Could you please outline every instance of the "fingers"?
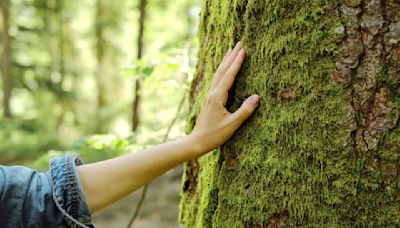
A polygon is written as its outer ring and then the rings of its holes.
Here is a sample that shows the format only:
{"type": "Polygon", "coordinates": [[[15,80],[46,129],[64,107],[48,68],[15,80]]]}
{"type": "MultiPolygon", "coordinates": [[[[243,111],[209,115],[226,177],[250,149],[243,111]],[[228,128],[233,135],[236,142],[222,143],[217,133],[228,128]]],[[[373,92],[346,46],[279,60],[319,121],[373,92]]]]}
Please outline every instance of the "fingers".
{"type": "Polygon", "coordinates": [[[259,103],[259,96],[257,95],[252,95],[244,101],[240,108],[235,112],[230,115],[230,120],[232,124],[235,129],[239,128],[246,119],[248,119],[255,110],[257,107],[259,103]]]}
{"type": "Polygon", "coordinates": [[[211,87],[212,89],[215,88],[219,81],[222,76],[220,75],[219,71],[222,65],[223,64],[224,64],[227,59],[231,54],[233,50],[231,49],[229,49],[226,54],[221,63],[218,69],[213,78],[211,87]]]}
{"type": "Polygon", "coordinates": [[[227,93],[232,86],[236,77],[236,76],[240,69],[243,63],[245,57],[245,53],[244,49],[241,49],[238,54],[234,61],[229,68],[222,77],[218,86],[222,93],[227,93]]]}
{"type": "Polygon", "coordinates": [[[234,49],[230,51],[229,50],[221,63],[214,76],[212,83],[212,88],[218,87],[217,86],[224,74],[231,65],[242,48],[242,45],[240,41],[236,44],[236,45],[234,49]]]}
{"type": "Polygon", "coordinates": [[[230,55],[232,52],[232,48],[230,48],[227,52],[222,61],[222,63],[226,61],[226,60],[230,55]]]}
{"type": "Polygon", "coordinates": [[[242,43],[240,40],[236,45],[235,47],[230,54],[223,63],[222,63],[217,71],[217,74],[223,75],[230,66],[235,59],[237,55],[242,48],[242,43]]]}

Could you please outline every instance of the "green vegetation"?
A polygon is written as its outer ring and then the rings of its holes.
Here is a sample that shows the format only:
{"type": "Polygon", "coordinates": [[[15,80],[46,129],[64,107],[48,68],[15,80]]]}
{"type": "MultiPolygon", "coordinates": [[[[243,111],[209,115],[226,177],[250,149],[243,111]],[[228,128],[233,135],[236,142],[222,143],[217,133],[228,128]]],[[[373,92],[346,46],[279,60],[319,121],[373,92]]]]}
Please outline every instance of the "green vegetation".
{"type": "Polygon", "coordinates": [[[129,141],[125,139],[120,139],[112,135],[94,135],[92,136],[83,138],[75,142],[72,147],[72,151],[68,152],[56,151],[52,150],[48,152],[44,155],[37,159],[31,166],[39,170],[43,171],[47,169],[52,158],[74,152],[79,152],[83,161],[84,159],[85,163],[91,163],[111,158],[122,155],[128,152],[129,141]]]}

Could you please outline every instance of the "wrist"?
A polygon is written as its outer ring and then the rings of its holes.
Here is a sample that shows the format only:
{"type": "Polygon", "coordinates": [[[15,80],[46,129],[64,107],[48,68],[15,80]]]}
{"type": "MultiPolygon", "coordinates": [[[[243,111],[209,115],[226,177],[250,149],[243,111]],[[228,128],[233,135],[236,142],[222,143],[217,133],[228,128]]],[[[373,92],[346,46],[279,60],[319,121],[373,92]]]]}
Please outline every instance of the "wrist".
{"type": "Polygon", "coordinates": [[[196,158],[210,151],[206,146],[205,141],[203,136],[202,138],[200,134],[196,134],[192,133],[184,137],[184,139],[190,149],[190,150],[196,158]]]}

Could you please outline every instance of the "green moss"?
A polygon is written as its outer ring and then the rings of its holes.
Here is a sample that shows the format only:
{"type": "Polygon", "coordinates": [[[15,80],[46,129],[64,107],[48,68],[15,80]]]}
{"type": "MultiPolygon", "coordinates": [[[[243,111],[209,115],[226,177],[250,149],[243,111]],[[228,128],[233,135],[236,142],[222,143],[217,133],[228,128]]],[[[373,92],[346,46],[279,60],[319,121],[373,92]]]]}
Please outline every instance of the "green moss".
{"type": "MultiPolygon", "coordinates": [[[[334,227],[349,226],[355,224],[362,226],[400,225],[400,204],[398,191],[399,179],[389,185],[383,183],[380,169],[367,169],[367,154],[360,154],[354,150],[353,135],[356,128],[350,119],[345,118],[349,113],[350,93],[348,89],[333,85],[330,73],[335,65],[335,57],[338,47],[337,40],[344,37],[338,28],[343,25],[342,19],[324,11],[333,6],[333,1],[288,1],[222,0],[218,1],[206,0],[201,15],[198,78],[201,74],[204,86],[193,100],[191,116],[188,121],[188,130],[190,131],[202,104],[213,74],[227,49],[239,40],[243,41],[248,55],[231,93],[230,110],[235,111],[247,96],[257,92],[261,97],[260,106],[256,112],[222,148],[199,159],[200,169],[198,175],[196,193],[183,191],[180,212],[180,220],[184,227],[243,227],[249,224],[266,224],[275,216],[281,215],[286,226],[334,227]],[[295,100],[283,101],[278,97],[281,90],[296,91],[297,96],[295,100]],[[237,163],[228,161],[232,153],[236,154],[237,163]]],[[[380,157],[399,162],[399,151],[383,145],[397,145],[400,149],[399,133],[397,129],[388,133],[382,141],[382,146],[374,152],[380,157]]],[[[183,183],[189,178],[184,175],[183,183]]],[[[394,101],[393,107],[400,102],[394,101]]],[[[350,3],[359,4],[358,0],[350,3]]],[[[192,168],[186,165],[185,170],[192,168]]]]}

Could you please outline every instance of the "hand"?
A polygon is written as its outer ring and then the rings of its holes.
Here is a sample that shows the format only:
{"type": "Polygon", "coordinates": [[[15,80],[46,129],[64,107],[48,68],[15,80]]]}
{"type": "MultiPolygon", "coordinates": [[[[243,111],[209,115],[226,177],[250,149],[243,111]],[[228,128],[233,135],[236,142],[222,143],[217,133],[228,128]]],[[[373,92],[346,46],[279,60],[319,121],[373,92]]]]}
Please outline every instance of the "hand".
{"type": "Polygon", "coordinates": [[[259,102],[259,95],[253,95],[246,99],[239,109],[235,113],[230,113],[225,107],[228,97],[228,91],[231,88],[245,58],[245,52],[240,42],[239,41],[233,50],[229,50],[223,60],[215,74],[212,81],[211,87],[207,95],[202,109],[201,110],[195,126],[190,136],[194,137],[197,144],[200,145],[200,153],[203,154],[212,150],[226,142],[243,123],[255,110],[259,102]]]}
{"type": "Polygon", "coordinates": [[[228,93],[244,60],[245,53],[239,42],[233,50],[228,52],[214,76],[211,87],[208,93],[194,129],[190,135],[177,140],[155,146],[123,156],[91,164],[76,167],[89,206],[92,212],[99,210],[120,199],[181,163],[191,160],[219,146],[229,139],[240,126],[254,111],[258,105],[259,101],[258,95],[254,95],[248,98],[236,112],[230,113],[225,107],[228,97],[228,93]]]}

